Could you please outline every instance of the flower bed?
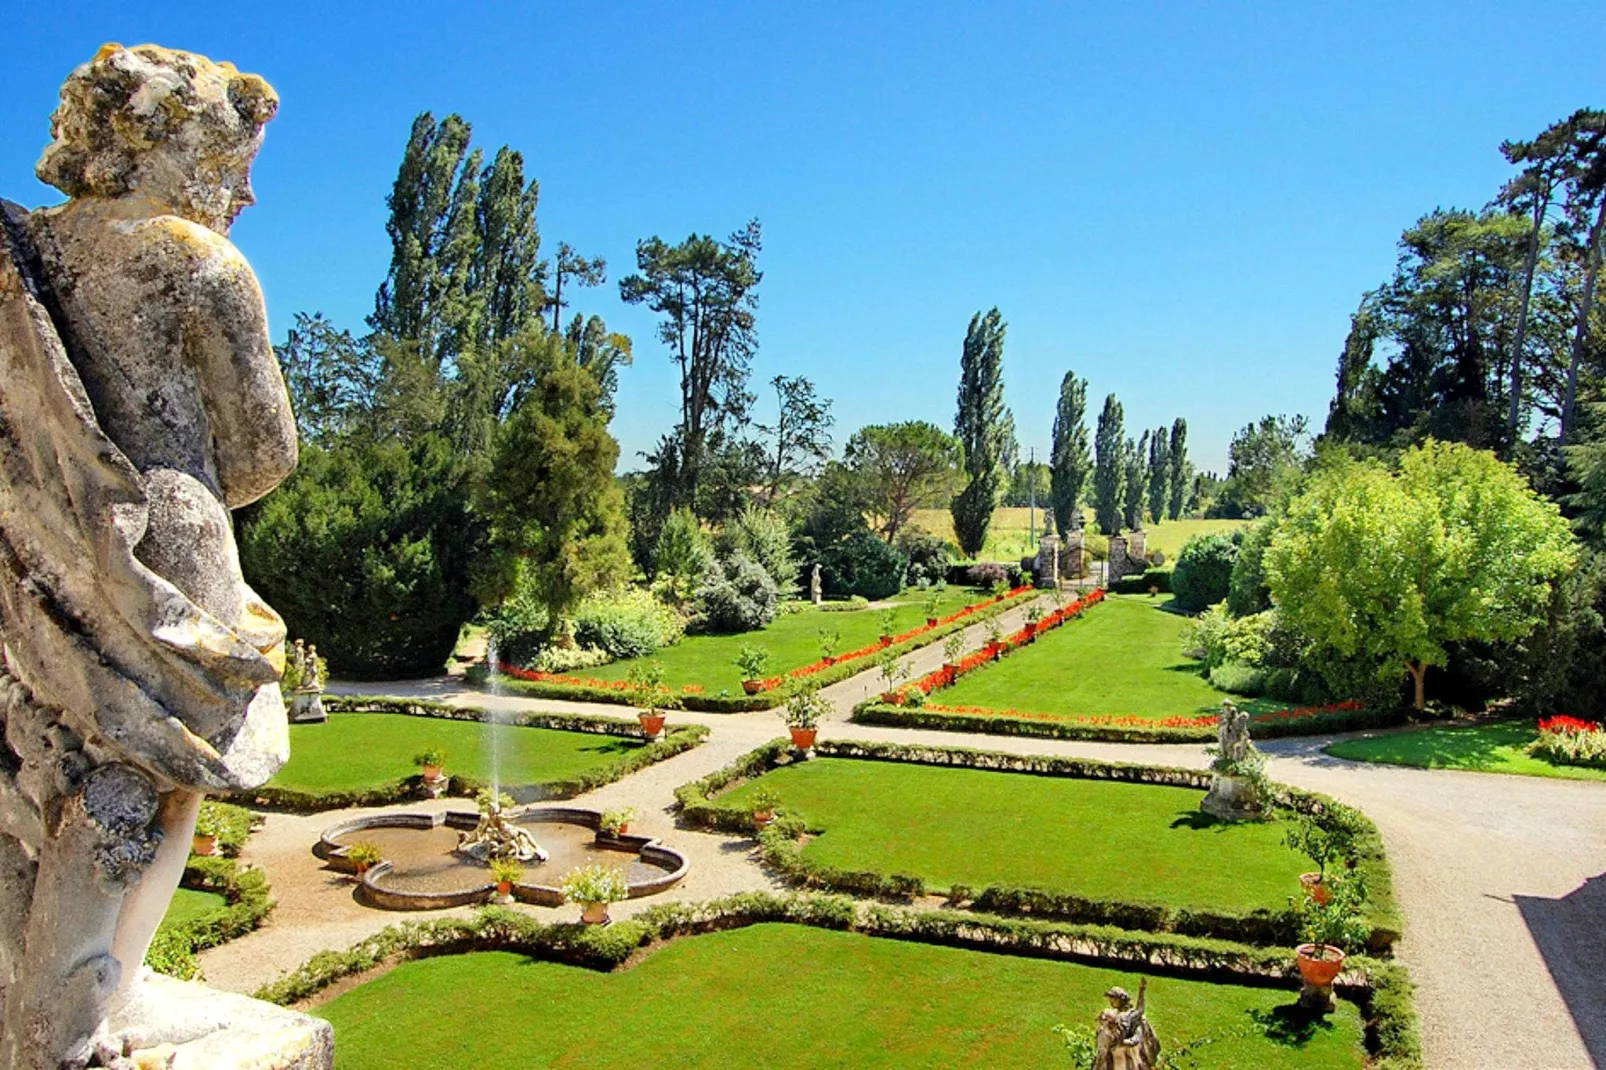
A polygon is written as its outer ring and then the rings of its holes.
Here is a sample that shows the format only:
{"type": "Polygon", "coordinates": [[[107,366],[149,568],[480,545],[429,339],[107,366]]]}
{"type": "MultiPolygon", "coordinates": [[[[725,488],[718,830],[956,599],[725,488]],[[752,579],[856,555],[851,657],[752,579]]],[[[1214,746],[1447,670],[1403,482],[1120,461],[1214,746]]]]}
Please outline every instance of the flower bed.
{"type": "Polygon", "coordinates": [[[1538,738],[1530,750],[1535,756],[1557,764],[1599,769],[1606,769],[1606,729],[1599,723],[1563,715],[1538,720],[1538,738]]]}

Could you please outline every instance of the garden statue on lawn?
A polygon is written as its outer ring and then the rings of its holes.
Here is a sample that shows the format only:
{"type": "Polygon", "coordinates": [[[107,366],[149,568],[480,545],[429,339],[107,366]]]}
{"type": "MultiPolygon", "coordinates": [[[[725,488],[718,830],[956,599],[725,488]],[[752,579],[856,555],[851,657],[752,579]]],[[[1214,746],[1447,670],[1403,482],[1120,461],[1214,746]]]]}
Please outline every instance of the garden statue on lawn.
{"type": "Polygon", "coordinates": [[[242,579],[230,513],[273,489],[296,465],[296,427],[267,329],[263,298],[250,266],[225,237],[236,214],[253,201],[247,173],[278,100],[263,79],[185,52],[107,45],[66,80],[36,174],[68,195],[65,205],[30,212],[0,201],[0,630],[5,658],[0,683],[0,1069],[144,1065],[175,1054],[181,1065],[330,1065],[333,1039],[326,1024],[255,1001],[152,975],[141,963],[184,869],[203,796],[256,788],[288,758],[286,715],[279,687],[286,627],[242,579]]]}
{"type": "Polygon", "coordinates": [[[1139,994],[1135,1005],[1128,993],[1119,986],[1111,988],[1105,994],[1111,1005],[1099,1013],[1096,1026],[1094,1059],[1091,1070],[1154,1070],[1159,1065],[1160,1043],[1145,1015],[1146,978],[1140,982],[1139,994]]]}
{"type": "Polygon", "coordinates": [[[323,670],[315,645],[308,645],[298,638],[292,648],[285,674],[286,680],[291,682],[291,703],[289,709],[289,720],[293,723],[320,723],[328,721],[321,699],[325,686],[323,670]]]}
{"type": "Polygon", "coordinates": [[[1257,819],[1264,813],[1264,756],[1254,747],[1249,734],[1250,717],[1248,713],[1225,701],[1218,717],[1218,745],[1209,751],[1212,756],[1212,781],[1207,795],[1200,805],[1204,812],[1220,819],[1231,821],[1257,819]]]}
{"type": "Polygon", "coordinates": [[[812,602],[816,607],[822,604],[823,597],[821,575],[821,567],[817,562],[813,567],[811,572],[810,589],[812,602]]]}

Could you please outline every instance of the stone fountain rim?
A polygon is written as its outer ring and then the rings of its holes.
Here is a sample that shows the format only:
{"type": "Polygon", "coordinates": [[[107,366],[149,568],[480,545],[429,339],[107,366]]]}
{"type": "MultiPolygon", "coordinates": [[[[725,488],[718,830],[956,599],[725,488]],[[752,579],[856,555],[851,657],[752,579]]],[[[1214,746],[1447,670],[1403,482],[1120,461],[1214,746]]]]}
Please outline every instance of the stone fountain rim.
{"type": "MultiPolygon", "coordinates": [[[[322,831],[313,853],[337,871],[356,874],[357,866],[345,856],[348,848],[335,842],[340,837],[372,828],[404,828],[427,830],[444,826],[462,831],[472,830],[478,823],[479,813],[464,811],[377,813],[342,821],[322,831]]],[[[496,882],[448,892],[413,892],[383,887],[375,882],[391,872],[392,862],[387,859],[374,864],[358,878],[360,897],[369,905],[388,910],[430,910],[486,903],[496,891],[496,882]]],[[[665,871],[663,876],[644,881],[628,881],[628,899],[658,894],[678,883],[689,870],[689,860],[678,850],[665,846],[655,837],[628,834],[599,837],[598,846],[638,855],[643,862],[665,871]]],[[[575,824],[598,832],[602,823],[600,811],[573,807],[539,807],[508,817],[515,824],[575,824]]],[[[561,906],[566,901],[560,889],[546,884],[517,882],[511,887],[514,900],[544,906],[561,906]]]]}

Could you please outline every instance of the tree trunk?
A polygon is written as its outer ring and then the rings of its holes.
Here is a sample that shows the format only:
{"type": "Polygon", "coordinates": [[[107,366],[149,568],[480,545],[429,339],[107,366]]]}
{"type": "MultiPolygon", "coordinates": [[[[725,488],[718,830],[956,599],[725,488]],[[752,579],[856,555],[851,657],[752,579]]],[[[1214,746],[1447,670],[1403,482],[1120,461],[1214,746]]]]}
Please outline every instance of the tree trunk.
{"type": "Polygon", "coordinates": [[[1414,708],[1419,712],[1425,710],[1425,674],[1427,666],[1418,660],[1406,663],[1406,670],[1412,678],[1414,686],[1414,708]]]}
{"type": "Polygon", "coordinates": [[[1539,197],[1536,192],[1533,225],[1525,267],[1525,279],[1511,362],[1511,393],[1509,406],[1508,427],[1513,449],[1521,435],[1518,428],[1522,380],[1525,338],[1545,210],[1548,206],[1548,200],[1539,197]]]}
{"type": "Polygon", "coordinates": [[[1597,276],[1600,266],[1600,242],[1603,220],[1606,220],[1606,194],[1602,195],[1589,236],[1585,262],[1586,270],[1582,294],[1580,300],[1574,339],[1572,345],[1560,426],[1560,438],[1565,444],[1570,430],[1575,406],[1578,374],[1583,349],[1588,336],[1589,320],[1597,276]]]}

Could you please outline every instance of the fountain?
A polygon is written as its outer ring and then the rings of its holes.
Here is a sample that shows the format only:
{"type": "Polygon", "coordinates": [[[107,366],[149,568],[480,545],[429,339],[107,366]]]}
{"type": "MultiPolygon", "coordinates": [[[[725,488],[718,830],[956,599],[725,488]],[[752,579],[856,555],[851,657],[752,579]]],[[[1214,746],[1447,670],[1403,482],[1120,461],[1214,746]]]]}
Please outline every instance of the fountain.
{"type": "Polygon", "coordinates": [[[457,851],[485,864],[497,859],[509,859],[521,862],[546,862],[550,854],[539,845],[528,831],[508,821],[502,814],[503,808],[513,806],[512,797],[505,795],[495,795],[493,791],[483,790],[478,795],[479,819],[474,829],[460,835],[457,851]]]}

